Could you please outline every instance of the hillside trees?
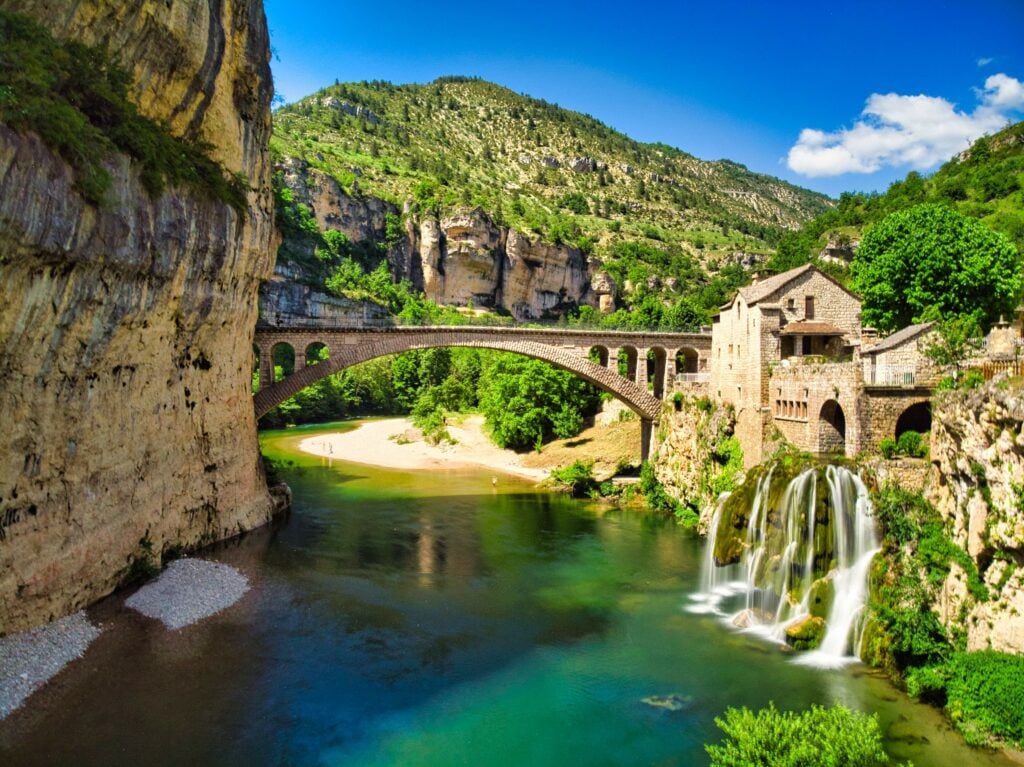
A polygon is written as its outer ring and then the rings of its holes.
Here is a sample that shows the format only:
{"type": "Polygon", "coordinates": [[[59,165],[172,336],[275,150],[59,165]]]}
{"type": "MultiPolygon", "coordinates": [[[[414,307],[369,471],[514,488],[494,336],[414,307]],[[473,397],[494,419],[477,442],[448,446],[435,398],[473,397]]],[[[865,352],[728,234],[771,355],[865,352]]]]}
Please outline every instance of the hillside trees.
{"type": "Polygon", "coordinates": [[[1013,310],[1020,296],[1022,284],[1021,267],[1016,249],[1006,237],[944,205],[926,203],[890,215],[867,231],[852,263],[853,287],[864,299],[863,321],[882,330],[892,330],[920,320],[937,312],[942,316],[973,316],[980,322],[987,325],[1013,310]]]}

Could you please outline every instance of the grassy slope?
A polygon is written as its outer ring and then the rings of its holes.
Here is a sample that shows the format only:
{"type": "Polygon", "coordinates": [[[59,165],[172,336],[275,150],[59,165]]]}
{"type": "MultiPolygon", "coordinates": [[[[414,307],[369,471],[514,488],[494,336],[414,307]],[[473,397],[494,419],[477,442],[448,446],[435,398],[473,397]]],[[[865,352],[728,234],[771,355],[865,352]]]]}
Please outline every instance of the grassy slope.
{"type": "Polygon", "coordinates": [[[414,199],[420,210],[478,204],[501,221],[521,231],[532,231],[549,240],[569,242],[604,259],[612,258],[617,243],[634,242],[691,255],[714,269],[717,260],[735,251],[767,255],[784,231],[798,227],[830,205],[825,197],[727,161],[705,162],[668,146],[639,143],[587,116],[521,95],[485,81],[449,77],[424,86],[369,83],[335,85],[277,111],[272,147],[279,156],[299,157],[338,179],[345,188],[398,203],[414,199]],[[574,172],[568,162],[583,156],[606,165],[605,171],[574,172]],[[356,105],[370,111],[373,116],[347,114],[356,105]],[[543,157],[556,158],[559,168],[543,167],[543,157]],[[335,107],[322,103],[336,98],[335,107]]]}

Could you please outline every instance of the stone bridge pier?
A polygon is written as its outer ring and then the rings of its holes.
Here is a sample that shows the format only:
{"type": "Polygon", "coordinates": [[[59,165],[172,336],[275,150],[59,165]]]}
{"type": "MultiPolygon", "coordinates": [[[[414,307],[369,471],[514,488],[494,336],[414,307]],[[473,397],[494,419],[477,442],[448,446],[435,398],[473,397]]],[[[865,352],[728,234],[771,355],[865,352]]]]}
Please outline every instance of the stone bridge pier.
{"type": "Polygon", "coordinates": [[[441,347],[477,347],[517,353],[540,359],[569,371],[618,398],[640,416],[642,427],[641,456],[646,460],[651,447],[653,424],[660,415],[660,400],[674,388],[677,372],[698,373],[706,369],[712,340],[708,333],[664,333],[516,327],[389,327],[357,328],[304,325],[296,326],[258,326],[254,343],[259,362],[259,385],[253,401],[258,418],[289,397],[327,375],[371,359],[410,350],[441,347]],[[275,360],[285,368],[286,374],[275,381],[275,360]]]}

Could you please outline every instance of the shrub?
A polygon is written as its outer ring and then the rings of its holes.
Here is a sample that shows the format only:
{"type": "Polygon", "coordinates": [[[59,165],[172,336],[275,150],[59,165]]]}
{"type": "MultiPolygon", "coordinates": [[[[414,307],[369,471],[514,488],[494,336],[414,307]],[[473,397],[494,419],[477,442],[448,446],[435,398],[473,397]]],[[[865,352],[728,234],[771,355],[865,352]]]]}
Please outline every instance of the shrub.
{"type": "Polygon", "coordinates": [[[896,443],[896,451],[900,454],[912,457],[924,457],[927,453],[927,447],[923,443],[921,434],[915,431],[907,431],[900,435],[896,443]]]}
{"type": "Polygon", "coordinates": [[[802,767],[809,764],[818,767],[869,767],[889,763],[883,748],[877,718],[854,711],[838,704],[830,708],[815,705],[803,712],[781,712],[770,703],[768,708],[755,712],[745,708],[727,708],[724,719],[716,717],[715,722],[726,734],[726,739],[720,744],[705,746],[713,767],[802,767]]]}
{"type": "Polygon", "coordinates": [[[879,446],[881,454],[887,459],[893,459],[897,453],[897,444],[895,439],[887,437],[882,439],[879,446]]]}
{"type": "Polygon", "coordinates": [[[73,41],[57,41],[38,24],[16,14],[0,11],[0,120],[18,132],[32,131],[75,169],[76,188],[86,200],[100,205],[112,181],[103,163],[115,151],[123,152],[137,162],[142,182],[150,194],[159,194],[167,184],[185,184],[214,199],[228,203],[242,215],[247,210],[247,184],[242,178],[228,174],[210,155],[212,147],[202,142],[178,139],[170,135],[165,126],[140,114],[128,96],[131,75],[114,61],[107,50],[73,41]]]}
{"type": "Polygon", "coordinates": [[[1018,744],[1024,743],[1024,657],[991,651],[954,654],[945,669],[946,678],[947,712],[952,720],[971,744],[987,743],[990,735],[1018,744]]]}
{"type": "Polygon", "coordinates": [[[573,496],[579,498],[586,497],[599,488],[598,484],[594,478],[593,470],[594,462],[577,460],[569,466],[553,469],[550,473],[551,478],[561,485],[570,489],[573,496]]]}

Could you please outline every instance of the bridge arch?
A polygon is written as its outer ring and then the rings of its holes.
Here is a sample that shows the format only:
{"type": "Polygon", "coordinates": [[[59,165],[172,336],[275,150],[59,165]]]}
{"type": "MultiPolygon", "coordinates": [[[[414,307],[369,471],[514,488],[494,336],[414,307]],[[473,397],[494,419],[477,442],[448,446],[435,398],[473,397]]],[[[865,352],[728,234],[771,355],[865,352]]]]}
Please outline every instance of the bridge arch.
{"type": "MultiPolygon", "coordinates": [[[[520,354],[545,361],[570,372],[618,398],[647,422],[657,420],[661,404],[658,399],[632,381],[619,376],[615,371],[595,363],[571,349],[535,341],[477,335],[460,332],[460,327],[417,330],[405,333],[383,333],[366,338],[364,342],[356,344],[335,345],[337,351],[321,364],[306,366],[260,390],[254,397],[256,416],[260,417],[285,400],[326,376],[366,361],[411,350],[445,347],[483,348],[520,354]]],[[[635,366],[636,352],[634,347],[633,360],[635,366]]]]}
{"type": "Polygon", "coordinates": [[[271,346],[271,374],[274,382],[278,382],[284,380],[296,372],[296,356],[295,347],[291,344],[285,341],[280,341],[271,346]],[[281,374],[278,378],[278,368],[281,368],[281,374]]]}
{"type": "Polygon", "coordinates": [[[305,349],[305,363],[307,366],[317,364],[330,358],[330,350],[326,343],[315,341],[308,344],[305,349]]]}

